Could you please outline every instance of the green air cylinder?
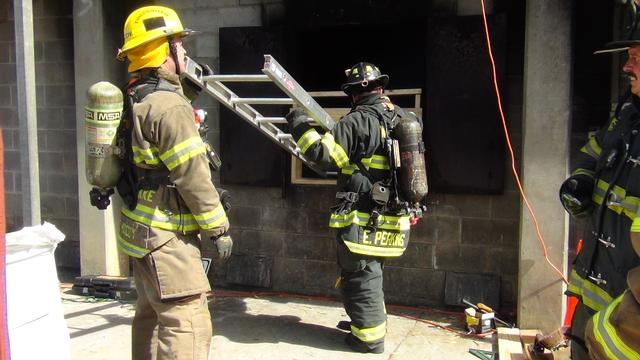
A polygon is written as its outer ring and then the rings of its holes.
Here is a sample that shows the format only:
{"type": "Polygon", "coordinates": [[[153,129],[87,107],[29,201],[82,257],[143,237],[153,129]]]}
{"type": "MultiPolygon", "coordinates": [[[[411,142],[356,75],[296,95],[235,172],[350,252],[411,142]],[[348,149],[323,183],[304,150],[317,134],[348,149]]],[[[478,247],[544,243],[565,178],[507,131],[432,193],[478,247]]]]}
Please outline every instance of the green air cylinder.
{"type": "Polygon", "coordinates": [[[116,134],[122,116],[123,104],[123,95],[119,88],[108,82],[102,81],[92,85],[87,92],[87,104],[85,108],[86,149],[86,179],[92,185],[101,189],[114,188],[121,173],[119,157],[120,152],[116,143],[116,134]]]}
{"type": "Polygon", "coordinates": [[[404,198],[412,204],[416,204],[422,202],[427,194],[428,188],[425,160],[425,148],[422,139],[422,126],[414,116],[408,115],[401,118],[394,130],[395,136],[399,143],[400,157],[400,190],[404,196],[404,198]]]}

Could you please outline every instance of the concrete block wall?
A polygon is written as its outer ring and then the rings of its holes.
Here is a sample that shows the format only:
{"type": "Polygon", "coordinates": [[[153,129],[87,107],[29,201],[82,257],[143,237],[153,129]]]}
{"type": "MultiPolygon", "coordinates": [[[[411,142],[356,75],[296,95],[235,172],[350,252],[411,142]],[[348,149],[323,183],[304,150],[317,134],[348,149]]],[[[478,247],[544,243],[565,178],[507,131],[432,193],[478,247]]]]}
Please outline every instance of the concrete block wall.
{"type": "MultiPolygon", "coordinates": [[[[54,223],[67,237],[56,253],[59,264],[75,267],[79,266],[78,237],[78,216],[76,130],[74,84],[72,2],[63,0],[33,0],[34,47],[35,59],[40,183],[42,220],[54,223]]],[[[16,63],[13,8],[13,1],[1,0],[0,5],[0,75],[0,126],[3,130],[5,149],[5,175],[7,220],[8,232],[22,228],[22,202],[19,127],[17,109],[16,63]]]]}

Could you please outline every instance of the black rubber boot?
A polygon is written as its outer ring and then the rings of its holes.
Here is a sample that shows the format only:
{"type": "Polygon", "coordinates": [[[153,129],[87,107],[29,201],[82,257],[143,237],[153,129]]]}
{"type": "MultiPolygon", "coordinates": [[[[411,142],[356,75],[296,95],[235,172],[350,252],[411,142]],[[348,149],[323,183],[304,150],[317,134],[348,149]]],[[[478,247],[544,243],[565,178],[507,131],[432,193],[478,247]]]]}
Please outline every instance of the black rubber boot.
{"type": "Polygon", "coordinates": [[[345,341],[348,346],[353,350],[357,352],[363,353],[367,353],[380,354],[384,353],[384,342],[380,342],[375,344],[368,344],[362,341],[354,336],[350,333],[345,337],[345,341]]]}
{"type": "Polygon", "coordinates": [[[339,322],[336,326],[338,329],[350,332],[351,330],[351,322],[349,321],[341,320],[343,321],[339,321],[339,322]]]}

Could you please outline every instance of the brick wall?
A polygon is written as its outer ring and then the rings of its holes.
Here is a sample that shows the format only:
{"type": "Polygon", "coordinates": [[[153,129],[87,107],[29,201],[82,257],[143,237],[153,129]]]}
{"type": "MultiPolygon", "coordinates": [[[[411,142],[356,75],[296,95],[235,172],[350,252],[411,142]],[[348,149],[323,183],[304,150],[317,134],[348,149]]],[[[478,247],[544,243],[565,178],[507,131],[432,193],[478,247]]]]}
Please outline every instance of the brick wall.
{"type": "MultiPolygon", "coordinates": [[[[78,232],[76,129],[74,87],[72,2],[64,0],[33,0],[34,45],[36,76],[38,147],[42,220],[55,224],[68,237],[56,254],[63,265],[79,267],[79,254],[77,250],[78,232]]],[[[3,0],[0,4],[0,106],[0,125],[3,129],[5,145],[5,171],[7,220],[8,232],[22,227],[22,211],[20,149],[17,107],[16,62],[13,11],[13,1],[3,0]]]]}

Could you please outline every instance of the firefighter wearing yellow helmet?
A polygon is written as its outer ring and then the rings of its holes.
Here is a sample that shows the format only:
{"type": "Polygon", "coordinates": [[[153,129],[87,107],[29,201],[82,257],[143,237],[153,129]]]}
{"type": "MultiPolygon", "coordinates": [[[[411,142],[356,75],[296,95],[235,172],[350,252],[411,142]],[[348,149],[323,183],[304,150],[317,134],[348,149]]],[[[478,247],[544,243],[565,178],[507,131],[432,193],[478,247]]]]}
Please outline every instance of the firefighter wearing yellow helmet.
{"type": "Polygon", "coordinates": [[[118,248],[132,258],[138,298],[132,329],[132,359],[150,358],[207,359],[212,335],[212,328],[206,293],[211,290],[201,260],[201,241],[213,240],[221,259],[229,258],[233,242],[227,234],[229,222],[212,181],[204,144],[195,126],[193,108],[185,97],[178,76],[184,70],[185,51],[181,40],[194,32],[183,27],[177,14],[170,8],[159,6],[146,6],[133,11],[126,20],[124,27],[124,43],[118,55],[121,60],[127,59],[131,77],[126,90],[129,108],[122,120],[131,122],[125,127],[129,132],[126,147],[131,154],[124,178],[135,179],[128,183],[129,190],[119,184],[118,191],[126,204],[123,208],[118,234],[118,248]]]}

